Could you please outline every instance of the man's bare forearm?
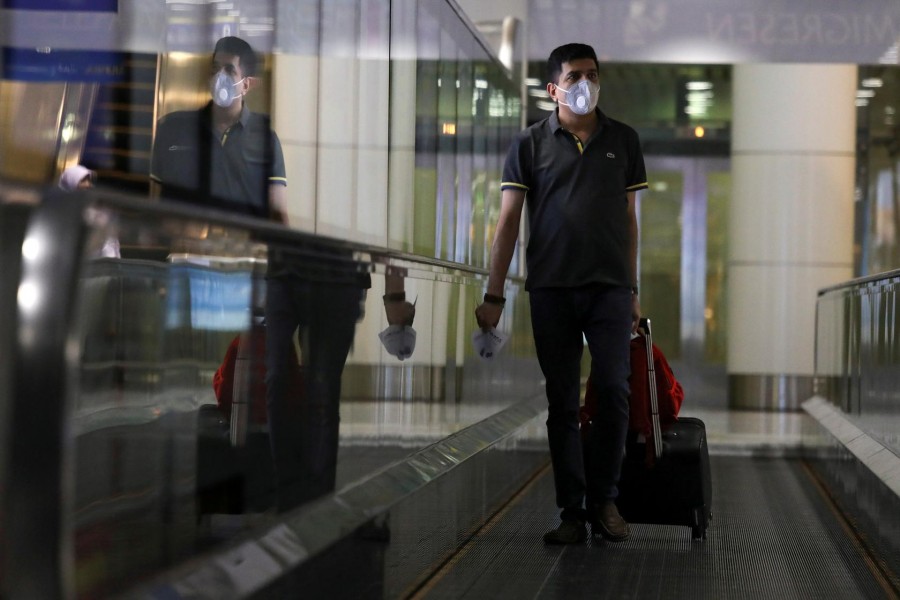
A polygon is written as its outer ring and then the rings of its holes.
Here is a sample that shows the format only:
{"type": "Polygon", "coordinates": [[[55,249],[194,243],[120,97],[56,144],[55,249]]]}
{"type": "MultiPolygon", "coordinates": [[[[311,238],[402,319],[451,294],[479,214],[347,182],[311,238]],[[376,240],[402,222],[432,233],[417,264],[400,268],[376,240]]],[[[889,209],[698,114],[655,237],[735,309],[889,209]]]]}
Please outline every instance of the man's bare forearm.
{"type": "Polygon", "coordinates": [[[502,296],[509,267],[515,250],[518,237],[522,206],[524,201],[524,193],[516,191],[503,191],[502,206],[495,236],[492,246],[490,261],[490,271],[486,293],[497,296],[502,296]]]}
{"type": "Polygon", "coordinates": [[[487,293],[498,296],[503,296],[503,293],[510,263],[515,250],[516,236],[509,240],[509,234],[504,231],[498,230],[491,251],[490,268],[490,272],[487,289],[487,293]]]}
{"type": "Polygon", "coordinates": [[[639,240],[639,229],[637,221],[636,208],[636,192],[629,192],[627,195],[628,200],[629,232],[629,245],[628,249],[629,255],[629,265],[632,285],[637,286],[639,277],[637,261],[639,240]]]}

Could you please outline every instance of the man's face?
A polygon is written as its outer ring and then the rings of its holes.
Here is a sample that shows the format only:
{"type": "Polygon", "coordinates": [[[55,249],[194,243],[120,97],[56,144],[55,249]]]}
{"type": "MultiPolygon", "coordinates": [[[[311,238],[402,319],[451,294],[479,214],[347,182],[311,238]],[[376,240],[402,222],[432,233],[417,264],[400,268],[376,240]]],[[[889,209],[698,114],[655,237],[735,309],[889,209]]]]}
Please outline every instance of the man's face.
{"type": "Polygon", "coordinates": [[[551,97],[557,102],[560,98],[566,103],[565,92],[559,92],[557,88],[568,89],[583,79],[586,79],[596,86],[598,85],[599,77],[597,66],[595,61],[590,58],[582,58],[567,62],[562,63],[562,69],[557,82],[548,83],[547,90],[551,97]]]}
{"type": "Polygon", "coordinates": [[[236,55],[220,52],[216,52],[213,58],[210,75],[213,77],[222,70],[234,83],[241,82],[234,91],[244,94],[249,90],[249,79],[246,79],[240,64],[240,57],[236,55]]]}

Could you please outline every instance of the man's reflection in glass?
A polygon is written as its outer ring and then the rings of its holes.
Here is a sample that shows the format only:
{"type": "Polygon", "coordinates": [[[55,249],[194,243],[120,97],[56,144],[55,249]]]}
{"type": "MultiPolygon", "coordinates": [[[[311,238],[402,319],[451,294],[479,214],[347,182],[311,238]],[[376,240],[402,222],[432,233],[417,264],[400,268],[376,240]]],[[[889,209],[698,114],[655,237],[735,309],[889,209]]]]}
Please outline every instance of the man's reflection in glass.
{"type": "Polygon", "coordinates": [[[151,160],[151,195],[202,206],[270,219],[287,224],[285,167],[280,141],[270,126],[270,117],[249,111],[244,98],[260,83],[257,75],[259,58],[248,42],[236,37],[224,37],[217,41],[211,60],[209,85],[211,100],[199,110],[179,111],[166,115],[158,124],[151,160]]]}
{"type": "Polygon", "coordinates": [[[282,512],[333,491],[335,487],[339,428],[339,406],[343,368],[353,341],[356,323],[363,315],[363,302],[371,281],[366,265],[353,261],[349,251],[345,254],[325,247],[303,248],[270,246],[266,301],[266,378],[268,419],[277,480],[277,509],[282,512]],[[292,371],[296,369],[296,355],[293,339],[297,332],[304,375],[302,389],[291,389],[292,371]]]}

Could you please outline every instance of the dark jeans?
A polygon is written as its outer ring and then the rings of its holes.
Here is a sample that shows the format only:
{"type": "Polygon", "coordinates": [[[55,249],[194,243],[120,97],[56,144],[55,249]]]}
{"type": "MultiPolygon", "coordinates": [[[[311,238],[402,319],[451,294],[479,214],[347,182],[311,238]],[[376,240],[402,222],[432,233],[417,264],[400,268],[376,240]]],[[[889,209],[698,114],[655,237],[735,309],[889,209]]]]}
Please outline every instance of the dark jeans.
{"type": "Polygon", "coordinates": [[[349,284],[315,282],[292,276],[281,276],[267,280],[266,307],[266,366],[267,408],[272,450],[276,473],[278,510],[284,511],[334,490],[339,436],[339,407],[342,371],[353,341],[356,323],[360,316],[364,290],[349,284]],[[292,335],[298,327],[304,373],[302,390],[291,389],[292,373],[289,361],[296,361],[292,335]]]}
{"type": "Polygon", "coordinates": [[[564,513],[580,510],[586,495],[593,503],[617,497],[617,483],[620,475],[628,424],[629,396],[631,313],[632,302],[630,288],[591,285],[583,287],[530,290],[531,318],[538,359],[545,378],[548,401],[547,427],[555,484],[557,505],[564,509],[564,513]],[[592,358],[591,376],[599,401],[590,447],[592,451],[585,464],[580,435],[579,418],[581,379],[580,366],[583,348],[585,338],[592,358]]]}

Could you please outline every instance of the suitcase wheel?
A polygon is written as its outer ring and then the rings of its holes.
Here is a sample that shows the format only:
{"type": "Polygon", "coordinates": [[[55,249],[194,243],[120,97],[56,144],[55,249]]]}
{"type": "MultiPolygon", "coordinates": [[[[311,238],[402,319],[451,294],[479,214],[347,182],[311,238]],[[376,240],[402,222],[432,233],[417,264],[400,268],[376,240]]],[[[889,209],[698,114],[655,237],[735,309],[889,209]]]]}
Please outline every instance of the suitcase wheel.
{"type": "Polygon", "coordinates": [[[711,513],[707,514],[704,507],[702,507],[693,511],[693,524],[691,528],[692,541],[695,540],[705,540],[707,536],[707,531],[708,521],[711,520],[711,513]]]}

